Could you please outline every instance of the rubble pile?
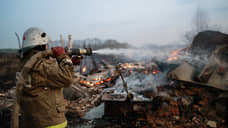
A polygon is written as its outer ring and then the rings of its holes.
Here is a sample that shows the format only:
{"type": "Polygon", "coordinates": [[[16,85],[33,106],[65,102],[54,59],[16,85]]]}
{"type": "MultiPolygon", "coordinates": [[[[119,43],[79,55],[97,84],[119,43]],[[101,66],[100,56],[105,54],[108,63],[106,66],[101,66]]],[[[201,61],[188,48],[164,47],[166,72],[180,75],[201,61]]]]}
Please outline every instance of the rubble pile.
{"type": "Polygon", "coordinates": [[[16,88],[14,87],[10,89],[5,91],[6,92],[0,92],[0,124],[1,124],[0,126],[6,128],[4,127],[8,127],[10,126],[11,112],[14,102],[15,92],[16,88]]]}
{"type": "Polygon", "coordinates": [[[15,86],[15,79],[16,81],[15,73],[18,69],[17,70],[18,65],[17,65],[19,60],[16,54],[14,53],[2,53],[1,49],[0,51],[0,66],[1,64],[0,71],[1,69],[0,76],[0,82],[1,88],[0,86],[0,91],[4,91],[4,92],[8,90],[9,89],[10,89],[15,86]]]}
{"type": "Polygon", "coordinates": [[[174,127],[176,128],[181,127],[179,128],[186,127],[218,127],[222,128],[225,127],[225,117],[224,113],[220,114],[216,113],[216,106],[215,102],[216,98],[220,93],[218,90],[217,92],[214,90],[212,91],[206,88],[199,87],[197,86],[193,86],[189,84],[182,84],[180,85],[174,85],[176,86],[171,88],[169,87],[167,88],[163,87],[163,90],[158,92],[157,96],[153,97],[153,107],[151,112],[148,111],[147,117],[147,121],[151,123],[152,124],[147,127],[151,126],[158,127],[167,127],[171,128],[174,127]],[[162,96],[162,93],[166,94],[168,94],[166,96],[162,96]],[[211,123],[216,124],[212,126],[211,123]]]}
{"type": "Polygon", "coordinates": [[[221,109],[216,107],[216,97],[222,92],[210,88],[206,88],[195,86],[188,84],[178,83],[174,83],[176,84],[158,87],[158,93],[150,92],[152,93],[147,92],[143,95],[151,100],[151,102],[145,101],[136,102],[132,102],[124,101],[127,104],[123,105],[124,102],[116,102],[117,106],[122,107],[122,109],[128,109],[126,110],[120,110],[120,112],[126,113],[117,118],[114,116],[118,115],[113,112],[118,111],[121,108],[112,107],[113,113],[109,111],[102,119],[97,119],[95,122],[95,127],[98,128],[106,127],[115,128],[127,127],[146,128],[190,128],[194,127],[203,128],[226,128],[225,119],[225,111],[218,113],[217,109],[221,109]],[[109,115],[108,118],[106,115],[109,115]]]}
{"type": "Polygon", "coordinates": [[[101,104],[101,98],[103,94],[103,88],[106,87],[101,85],[99,86],[95,86],[87,88],[87,87],[82,86],[82,89],[83,87],[85,91],[84,92],[85,96],[84,97],[80,97],[74,100],[67,100],[66,103],[67,104],[66,107],[67,113],[66,111],[66,116],[68,120],[68,122],[70,126],[74,126],[78,124],[79,122],[82,123],[83,119],[80,117],[83,117],[85,114],[87,112],[93,108],[101,104]]]}
{"type": "Polygon", "coordinates": [[[192,53],[196,55],[199,54],[206,54],[210,53],[209,54],[213,52],[217,46],[223,45],[227,45],[228,41],[228,36],[227,34],[216,31],[204,31],[199,33],[195,36],[190,49],[192,53]]]}
{"type": "MultiPolygon", "coordinates": [[[[72,87],[64,89],[64,93],[66,108],[66,116],[70,127],[78,128],[82,127],[111,128],[196,128],[226,128],[228,125],[228,106],[227,99],[228,95],[227,90],[228,66],[227,59],[228,55],[227,51],[228,47],[227,45],[228,35],[215,32],[207,31],[198,34],[195,38],[191,47],[180,51],[174,51],[171,56],[166,62],[153,60],[145,64],[142,62],[132,62],[121,56],[109,55],[101,55],[95,54],[96,59],[84,58],[85,64],[76,70],[75,79],[72,87]],[[195,63],[190,63],[180,60],[178,54],[187,52],[187,49],[191,51],[193,55],[198,55],[202,53],[210,53],[217,56],[206,56],[211,58],[208,65],[200,67],[195,63]],[[97,108],[103,112],[98,118],[88,119],[82,118],[93,109],[97,108]],[[109,95],[104,89],[116,86],[109,95]],[[118,62],[123,62],[122,69],[117,70],[116,66],[118,62]],[[91,64],[95,64],[94,68],[89,68],[91,64]],[[121,92],[120,95],[115,95],[115,92],[121,92]],[[132,93],[128,96],[128,88],[132,93]],[[178,63],[172,63],[170,62],[178,60],[178,63]],[[126,84],[122,77],[125,76],[126,84]],[[123,89],[123,85],[129,86],[123,89]],[[121,72],[123,72],[123,76],[120,77],[121,72]],[[220,61],[216,62],[220,56],[220,61]],[[127,95],[123,95],[126,90],[127,95]],[[223,52],[215,52],[219,50],[223,52]],[[217,45],[222,46],[217,48],[217,45]]],[[[7,76],[15,76],[16,66],[8,65],[8,61],[13,64],[7,57],[1,57],[0,63],[3,65],[4,69],[0,75],[2,79],[0,91],[0,124],[4,127],[9,127],[10,123],[10,115],[14,101],[15,93],[15,78],[5,79],[7,76]],[[13,69],[13,73],[10,71],[7,75],[8,69],[13,69]]]]}

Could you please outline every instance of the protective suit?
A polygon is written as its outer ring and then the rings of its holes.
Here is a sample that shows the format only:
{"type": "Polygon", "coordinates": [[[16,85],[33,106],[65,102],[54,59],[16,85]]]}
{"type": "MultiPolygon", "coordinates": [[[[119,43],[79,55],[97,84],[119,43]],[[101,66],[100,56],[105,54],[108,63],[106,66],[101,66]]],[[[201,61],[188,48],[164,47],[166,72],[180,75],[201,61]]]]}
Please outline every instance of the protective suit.
{"type": "MultiPolygon", "coordinates": [[[[23,127],[28,128],[43,128],[49,126],[56,125],[62,123],[66,121],[65,114],[65,107],[63,95],[63,87],[68,87],[72,83],[73,79],[73,64],[67,61],[71,59],[66,55],[62,55],[58,57],[57,56],[56,60],[52,60],[47,56],[46,58],[42,58],[35,63],[32,67],[28,74],[24,76],[24,83],[19,100],[20,105],[22,112],[22,123],[23,127]]],[[[31,59],[35,59],[32,56],[31,59]]]]}
{"type": "Polygon", "coordinates": [[[51,50],[36,50],[36,47],[45,45],[47,41],[47,37],[43,35],[43,32],[38,29],[29,29],[30,34],[25,32],[23,39],[24,40],[28,39],[32,40],[36,38],[29,38],[31,34],[37,38],[38,42],[32,41],[33,44],[23,43],[30,47],[21,48],[26,52],[26,56],[21,59],[19,66],[21,69],[21,73],[18,79],[17,84],[17,100],[20,106],[21,111],[22,115],[22,119],[21,126],[24,128],[40,128],[51,127],[56,126],[65,127],[67,124],[65,116],[65,104],[63,94],[63,87],[67,87],[71,85],[73,81],[74,73],[73,64],[69,56],[65,52],[63,48],[59,47],[54,48],[51,50]],[[41,41],[43,43],[38,43],[41,41]],[[40,46],[36,44],[41,44],[40,46]],[[41,35],[41,37],[38,36],[41,35]]]}

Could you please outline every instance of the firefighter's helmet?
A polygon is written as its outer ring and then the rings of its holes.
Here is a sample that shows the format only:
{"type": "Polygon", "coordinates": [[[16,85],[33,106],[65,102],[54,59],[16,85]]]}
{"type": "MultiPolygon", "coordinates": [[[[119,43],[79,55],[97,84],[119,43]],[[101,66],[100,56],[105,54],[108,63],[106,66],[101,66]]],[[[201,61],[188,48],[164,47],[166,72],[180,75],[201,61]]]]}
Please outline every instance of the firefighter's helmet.
{"type": "Polygon", "coordinates": [[[24,32],[22,45],[21,52],[24,53],[29,50],[37,46],[45,45],[48,44],[49,39],[47,33],[41,29],[40,28],[32,27],[28,29],[24,32]]]}

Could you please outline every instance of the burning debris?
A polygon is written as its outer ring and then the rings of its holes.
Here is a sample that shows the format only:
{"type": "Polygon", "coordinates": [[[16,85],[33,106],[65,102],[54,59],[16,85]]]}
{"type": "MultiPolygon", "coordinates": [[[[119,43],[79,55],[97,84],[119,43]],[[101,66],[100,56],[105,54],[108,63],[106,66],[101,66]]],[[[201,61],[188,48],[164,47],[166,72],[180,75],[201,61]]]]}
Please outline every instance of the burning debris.
{"type": "Polygon", "coordinates": [[[115,76],[112,75],[111,71],[107,71],[109,70],[102,72],[87,76],[88,77],[82,76],[80,76],[80,81],[79,81],[82,85],[87,86],[95,86],[99,85],[104,84],[108,86],[112,86],[110,84],[112,83],[110,83],[114,78],[115,76]]]}
{"type": "MultiPolygon", "coordinates": [[[[212,54],[203,56],[195,53],[191,48],[195,48],[195,45],[188,48],[175,51],[168,56],[163,56],[159,59],[153,58],[149,61],[122,59],[124,58],[116,55],[114,60],[108,55],[95,54],[90,57],[85,57],[80,67],[76,67],[75,80],[71,88],[64,89],[65,103],[67,106],[66,116],[70,127],[94,127],[99,128],[108,127],[112,128],[123,127],[150,128],[167,127],[171,128],[194,127],[200,127],[223,128],[227,127],[228,112],[227,101],[227,64],[227,45],[223,44],[213,50],[212,54]],[[122,64],[117,64],[122,61],[122,64]]],[[[1,89],[0,98],[1,102],[0,106],[1,110],[0,116],[2,121],[9,118],[12,104],[14,95],[13,94],[14,87],[12,90],[2,91],[1,89]]],[[[10,125],[7,123],[1,123],[4,125],[10,125]]]]}
{"type": "Polygon", "coordinates": [[[171,58],[170,56],[168,59],[168,61],[177,60],[180,58],[176,56],[179,52],[180,51],[176,51],[172,52],[171,58]]]}
{"type": "Polygon", "coordinates": [[[193,87],[190,85],[186,84],[184,85],[175,85],[175,87],[170,88],[170,85],[165,86],[161,87],[160,91],[156,94],[152,93],[148,94],[144,93],[144,96],[152,100],[148,100],[132,101],[130,103],[124,95],[119,95],[105,94],[103,99],[105,102],[104,118],[105,122],[109,122],[103,124],[103,127],[110,127],[110,123],[114,126],[111,127],[118,127],[119,125],[115,123],[116,117],[121,123],[121,127],[141,127],[145,128],[150,127],[207,127],[212,121],[218,127],[225,127],[225,122],[224,117],[220,117],[216,115],[216,110],[211,103],[214,99],[212,98],[219,93],[209,92],[207,89],[198,87],[193,87]],[[112,111],[115,110],[115,112],[112,111]]]}
{"type": "MultiPolygon", "coordinates": [[[[198,77],[199,80],[210,79],[213,75],[209,74],[211,70],[207,70],[207,67],[212,67],[213,62],[217,62],[222,62],[222,67],[220,63],[217,69],[225,74],[227,69],[224,63],[226,59],[226,46],[222,46],[223,50],[215,50],[215,54],[211,57],[216,56],[213,61],[213,59],[209,59],[208,61],[200,62],[202,55],[197,58],[193,58],[189,55],[185,56],[190,49],[184,49],[173,52],[171,56],[167,60],[167,62],[173,62],[178,60],[174,69],[170,71],[165,69],[161,63],[150,64],[134,63],[126,63],[122,64],[121,72],[124,74],[125,79],[128,84],[128,89],[124,89],[125,81],[123,84],[117,72],[115,77],[118,79],[113,80],[115,84],[111,87],[114,89],[106,89],[102,98],[103,103],[104,101],[104,112],[103,118],[98,117],[97,119],[93,119],[93,127],[142,127],[144,128],[155,127],[214,127],[223,128],[227,126],[226,122],[227,116],[227,97],[225,97],[227,94],[226,89],[227,85],[223,85],[223,88],[220,87],[221,83],[209,85],[202,81],[197,81],[194,77],[197,73],[202,77],[198,77]],[[133,97],[129,98],[129,94],[124,93],[126,90],[130,92],[133,97]],[[168,79],[175,80],[169,82],[166,78],[166,74],[168,79]],[[224,58],[218,61],[215,58],[224,58]],[[192,66],[192,65],[200,63],[200,65],[195,65],[196,67],[192,66]],[[206,75],[204,78],[202,74],[206,75]],[[208,63],[211,66],[207,66],[208,63]]],[[[173,63],[167,64],[165,65],[168,67],[173,65],[173,63]]],[[[214,81],[218,82],[221,80],[214,79],[214,81]]],[[[228,82],[222,82],[225,84],[228,82]]]]}
{"type": "Polygon", "coordinates": [[[86,67],[85,65],[82,69],[83,74],[85,71],[86,73],[86,67]]]}
{"type": "Polygon", "coordinates": [[[153,63],[145,64],[147,65],[140,63],[124,63],[122,67],[123,67],[123,70],[128,70],[130,72],[135,72],[142,73],[140,72],[147,74],[153,74],[153,75],[161,73],[160,72],[160,70],[157,64],[153,63]]]}

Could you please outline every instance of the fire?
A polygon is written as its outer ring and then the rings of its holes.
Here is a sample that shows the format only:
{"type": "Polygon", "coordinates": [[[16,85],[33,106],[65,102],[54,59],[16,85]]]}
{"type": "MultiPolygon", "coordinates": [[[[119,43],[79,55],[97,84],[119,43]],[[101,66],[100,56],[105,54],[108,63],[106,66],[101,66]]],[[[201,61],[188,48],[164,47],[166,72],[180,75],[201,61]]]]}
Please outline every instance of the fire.
{"type": "Polygon", "coordinates": [[[153,73],[154,75],[160,72],[159,70],[153,69],[152,75],[153,73]]]}
{"type": "Polygon", "coordinates": [[[80,83],[86,85],[91,86],[91,87],[95,85],[93,83],[88,81],[80,80],[80,83]]]}
{"type": "Polygon", "coordinates": [[[99,81],[95,83],[91,81],[80,80],[79,82],[84,85],[94,87],[92,86],[99,85],[100,85],[106,82],[108,82],[112,80],[112,77],[110,77],[108,78],[103,80],[103,79],[99,77],[100,78],[95,78],[92,80],[99,81]]]}
{"type": "Polygon", "coordinates": [[[180,58],[178,57],[177,56],[177,55],[180,51],[177,50],[177,51],[172,52],[171,57],[168,58],[168,61],[177,60],[180,58]]]}
{"type": "Polygon", "coordinates": [[[105,80],[103,81],[108,82],[112,80],[113,79],[111,77],[105,80]]]}
{"type": "MultiPolygon", "coordinates": [[[[161,73],[158,68],[158,66],[153,64],[148,66],[149,65],[144,65],[136,63],[125,63],[124,65],[123,63],[123,68],[126,69],[128,69],[129,73],[131,73],[135,71],[138,72],[142,72],[146,74],[151,74],[155,75],[159,73],[161,73]]],[[[174,53],[172,54],[176,54],[178,53],[174,53]]]]}
{"type": "Polygon", "coordinates": [[[123,66],[124,69],[130,69],[137,68],[131,63],[125,63],[123,66]]]}
{"type": "Polygon", "coordinates": [[[103,79],[102,81],[97,82],[96,85],[99,85],[104,83],[103,79]]]}
{"type": "Polygon", "coordinates": [[[85,65],[82,69],[83,74],[85,71],[86,73],[86,67],[85,65]]]}
{"type": "Polygon", "coordinates": [[[179,59],[179,57],[173,56],[174,57],[170,57],[169,56],[168,61],[177,60],[179,59]]]}
{"type": "Polygon", "coordinates": [[[99,78],[93,78],[95,79],[92,79],[96,81],[101,80],[100,76],[99,78]]]}
{"type": "Polygon", "coordinates": [[[172,52],[172,56],[173,56],[177,55],[180,51],[177,50],[177,51],[172,52]]]}

